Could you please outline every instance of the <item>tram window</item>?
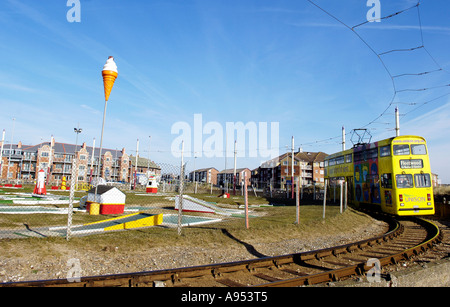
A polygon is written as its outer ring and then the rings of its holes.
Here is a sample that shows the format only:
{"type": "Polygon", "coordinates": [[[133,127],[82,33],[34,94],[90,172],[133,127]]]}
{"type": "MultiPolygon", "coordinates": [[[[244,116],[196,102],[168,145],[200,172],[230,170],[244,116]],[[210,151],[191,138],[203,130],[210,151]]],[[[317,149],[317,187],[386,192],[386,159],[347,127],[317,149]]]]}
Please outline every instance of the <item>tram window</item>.
{"type": "Polygon", "coordinates": [[[336,163],[337,165],[345,163],[344,162],[344,156],[340,156],[336,158],[336,163]]]}
{"type": "Polygon", "coordinates": [[[380,157],[384,157],[392,155],[391,154],[390,147],[389,145],[387,146],[380,147],[380,157]]]}
{"type": "Polygon", "coordinates": [[[345,156],[345,163],[351,163],[352,161],[352,156],[353,155],[349,154],[345,156]]]}
{"type": "Polygon", "coordinates": [[[412,175],[410,174],[398,174],[400,175],[396,175],[396,178],[397,188],[409,188],[413,187],[413,182],[412,175]]]}
{"type": "Polygon", "coordinates": [[[393,147],[394,155],[409,155],[410,153],[409,149],[409,145],[405,144],[407,145],[394,145],[393,147]]]}
{"type": "Polygon", "coordinates": [[[378,149],[376,148],[372,148],[367,151],[367,159],[376,159],[378,156],[378,149]]]}
{"type": "Polygon", "coordinates": [[[413,155],[426,155],[426,148],[424,144],[417,144],[415,145],[411,145],[411,151],[413,155]]]}
{"type": "Polygon", "coordinates": [[[414,175],[415,183],[416,187],[431,187],[431,183],[430,174],[416,174],[414,175]]]}
{"type": "Polygon", "coordinates": [[[334,166],[336,164],[336,160],[334,159],[330,159],[329,162],[329,166],[334,166]]]}
{"type": "Polygon", "coordinates": [[[393,189],[392,188],[392,175],[390,173],[386,173],[381,175],[381,184],[383,188],[393,189]]]}
{"type": "Polygon", "coordinates": [[[355,152],[354,155],[354,162],[358,162],[362,160],[363,160],[363,151],[359,151],[361,152],[355,152]]]}

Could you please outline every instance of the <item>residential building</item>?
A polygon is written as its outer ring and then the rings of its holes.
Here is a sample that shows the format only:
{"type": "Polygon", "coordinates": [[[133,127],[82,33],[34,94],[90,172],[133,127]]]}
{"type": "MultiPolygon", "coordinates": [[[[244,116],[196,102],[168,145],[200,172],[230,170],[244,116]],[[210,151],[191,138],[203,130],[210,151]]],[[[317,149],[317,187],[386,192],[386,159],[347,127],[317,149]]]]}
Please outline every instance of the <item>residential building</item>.
{"type": "MultiPolygon", "coordinates": [[[[262,163],[260,167],[252,171],[252,183],[255,188],[262,188],[262,189],[271,187],[275,189],[286,189],[286,187],[291,185],[292,175],[292,153],[286,153],[262,163]]],[[[294,153],[294,181],[301,174],[302,184],[305,185],[320,184],[324,182],[324,158],[328,155],[322,152],[304,152],[300,151],[294,153]]]]}
{"type": "MultiPolygon", "coordinates": [[[[72,175],[72,162],[74,157],[77,157],[78,167],[76,175],[78,182],[88,182],[96,176],[99,163],[98,159],[100,154],[100,149],[86,146],[86,143],[79,145],[55,142],[53,138],[52,142],[44,142],[37,145],[24,145],[20,142],[12,145],[8,144],[4,145],[3,149],[0,170],[0,180],[14,180],[33,181],[37,176],[37,174],[42,168],[46,173],[47,182],[59,184],[64,176],[69,183],[72,175]]],[[[102,149],[99,176],[109,181],[117,181],[130,182],[131,175],[135,168],[135,159],[130,158],[123,147],[123,150],[102,149]]],[[[146,173],[148,170],[156,174],[160,174],[161,168],[153,162],[143,158],[139,158],[138,167],[138,172],[146,173]]]]}
{"type": "MultiPolygon", "coordinates": [[[[217,181],[218,185],[224,187],[227,182],[229,187],[232,187],[234,183],[234,169],[227,169],[220,171],[217,175],[217,181]]],[[[251,173],[250,169],[246,168],[238,168],[240,169],[236,169],[236,186],[241,186],[243,183],[244,178],[244,174],[245,174],[246,180],[248,185],[250,185],[251,173]]]]}
{"type": "Polygon", "coordinates": [[[212,167],[208,168],[198,169],[189,173],[189,180],[198,182],[211,184],[212,183],[213,185],[217,185],[217,175],[219,172],[216,168],[212,167]],[[194,173],[195,175],[195,181],[194,178],[194,173]]]}

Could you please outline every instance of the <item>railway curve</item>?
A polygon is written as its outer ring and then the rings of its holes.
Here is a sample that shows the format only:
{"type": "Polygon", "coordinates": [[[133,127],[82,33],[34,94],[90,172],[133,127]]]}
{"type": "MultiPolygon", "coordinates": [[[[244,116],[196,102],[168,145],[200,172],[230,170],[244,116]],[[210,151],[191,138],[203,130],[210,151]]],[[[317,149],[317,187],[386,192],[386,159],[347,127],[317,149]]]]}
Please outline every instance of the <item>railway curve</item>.
{"type": "Polygon", "coordinates": [[[99,276],[89,276],[71,280],[64,279],[44,280],[1,283],[0,287],[111,287],[164,286],[168,287],[199,286],[217,286],[240,287],[248,286],[265,287],[287,287],[308,285],[341,280],[357,275],[363,275],[373,268],[373,261],[369,264],[368,259],[376,259],[381,267],[410,259],[421,254],[430,249],[442,239],[442,235],[438,227],[431,222],[417,218],[404,218],[397,220],[391,216],[377,213],[376,217],[387,222],[390,229],[384,234],[368,239],[348,244],[312,251],[233,262],[160,270],[99,276]]]}

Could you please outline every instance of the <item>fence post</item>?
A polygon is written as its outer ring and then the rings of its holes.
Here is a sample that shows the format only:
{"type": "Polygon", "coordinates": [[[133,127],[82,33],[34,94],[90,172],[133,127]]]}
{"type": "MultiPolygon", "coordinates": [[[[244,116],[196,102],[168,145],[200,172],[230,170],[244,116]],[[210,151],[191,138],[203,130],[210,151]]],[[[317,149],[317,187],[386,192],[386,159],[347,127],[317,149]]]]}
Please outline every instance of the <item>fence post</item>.
{"type": "Polygon", "coordinates": [[[246,174],[244,171],[244,190],[245,208],[245,220],[246,228],[249,229],[248,210],[248,198],[247,181],[246,174]]]}
{"type": "Polygon", "coordinates": [[[66,236],[66,240],[69,241],[71,236],[72,219],[73,213],[73,203],[75,188],[76,182],[77,170],[78,166],[76,157],[74,157],[72,163],[71,181],[70,188],[69,201],[68,214],[67,229],[66,236]]]}
{"type": "Polygon", "coordinates": [[[184,141],[182,141],[181,160],[180,177],[179,196],[178,216],[178,225],[177,229],[178,235],[181,235],[182,214],[183,206],[183,195],[184,175],[184,163],[183,159],[184,145],[184,141]]]}
{"type": "Polygon", "coordinates": [[[301,179],[300,181],[300,176],[297,177],[296,194],[296,224],[299,224],[300,222],[300,185],[301,179]]]}
{"type": "Polygon", "coordinates": [[[325,219],[326,208],[326,204],[327,190],[327,181],[329,180],[325,179],[324,190],[323,207],[323,219],[325,219]]]}
{"type": "Polygon", "coordinates": [[[348,202],[348,197],[347,192],[348,194],[348,188],[347,181],[345,181],[344,184],[344,211],[346,211],[348,202]]]}

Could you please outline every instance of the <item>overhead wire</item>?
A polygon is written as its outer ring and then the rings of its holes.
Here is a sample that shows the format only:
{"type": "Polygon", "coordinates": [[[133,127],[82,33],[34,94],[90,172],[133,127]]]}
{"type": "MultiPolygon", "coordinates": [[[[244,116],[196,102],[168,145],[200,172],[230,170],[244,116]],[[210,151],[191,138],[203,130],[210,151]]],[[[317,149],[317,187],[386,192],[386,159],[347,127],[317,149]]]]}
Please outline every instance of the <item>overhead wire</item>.
{"type": "MultiPolygon", "coordinates": [[[[377,19],[368,20],[351,27],[331,13],[320,6],[311,0],[307,0],[307,1],[350,30],[375,54],[388,74],[391,80],[393,89],[393,95],[383,112],[365,125],[360,128],[366,128],[378,122],[377,121],[382,117],[387,114],[387,112],[393,105],[398,93],[407,92],[423,91],[441,88],[450,86],[450,84],[437,86],[427,87],[415,89],[397,89],[395,79],[400,77],[409,76],[421,76],[441,71],[449,72],[444,69],[431,54],[427,49],[425,45],[420,10],[420,0],[418,0],[416,4],[408,8],[402,10],[377,19]],[[389,50],[384,52],[378,53],[375,50],[360,34],[355,31],[355,29],[370,22],[379,21],[397,16],[414,8],[417,8],[418,21],[420,33],[420,41],[421,45],[415,47],[403,49],[397,49],[389,50]],[[439,69],[416,73],[408,73],[393,75],[381,56],[396,52],[411,52],[422,48],[429,56],[439,69]]],[[[413,105],[417,105],[419,106],[402,115],[404,116],[410,113],[424,105],[449,95],[449,93],[422,103],[413,102],[415,103],[397,102],[394,103],[413,105]]],[[[317,141],[308,143],[306,144],[314,144],[342,137],[340,136],[334,137],[317,141]]]]}

